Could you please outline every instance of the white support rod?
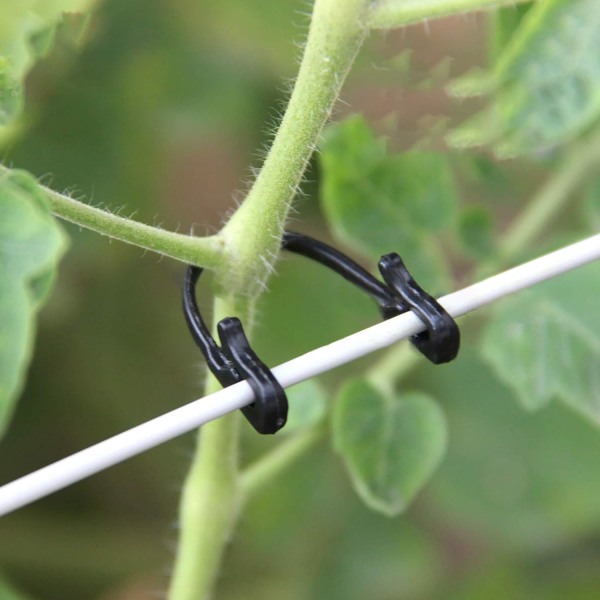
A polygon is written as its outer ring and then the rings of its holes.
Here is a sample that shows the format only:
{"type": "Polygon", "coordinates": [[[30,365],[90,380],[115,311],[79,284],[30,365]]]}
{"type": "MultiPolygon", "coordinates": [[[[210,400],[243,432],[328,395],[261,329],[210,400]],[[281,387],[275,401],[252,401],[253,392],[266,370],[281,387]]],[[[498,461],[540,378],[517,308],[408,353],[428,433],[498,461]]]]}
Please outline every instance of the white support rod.
{"type": "MultiPolygon", "coordinates": [[[[253,394],[247,383],[241,382],[169,412],[0,487],[0,516],[4,515],[101,471],[250,403],[253,394]]],[[[593,236],[443,297],[439,301],[453,317],[457,317],[498,299],[600,258],[600,234],[593,236]]],[[[288,387],[399,341],[423,330],[423,323],[410,311],[300,356],[274,368],[273,372],[284,388],[288,387]]]]}

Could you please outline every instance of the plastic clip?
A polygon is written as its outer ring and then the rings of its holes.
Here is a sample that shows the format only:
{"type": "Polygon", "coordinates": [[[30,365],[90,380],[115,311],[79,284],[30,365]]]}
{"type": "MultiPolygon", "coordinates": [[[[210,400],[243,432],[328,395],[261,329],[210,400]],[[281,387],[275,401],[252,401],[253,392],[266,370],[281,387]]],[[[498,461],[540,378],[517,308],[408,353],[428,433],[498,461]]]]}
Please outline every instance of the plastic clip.
{"type": "Polygon", "coordinates": [[[325,243],[295,232],[285,232],[282,243],[282,247],[310,258],[330,268],[367,293],[378,303],[383,319],[388,319],[412,309],[427,327],[426,331],[411,337],[412,344],[435,365],[451,361],[456,357],[460,344],[460,332],[454,320],[435,299],[420,288],[408,271],[399,255],[394,253],[383,256],[379,263],[379,269],[384,279],[385,284],[378,280],[350,258],[325,243]]]}
{"type": "MultiPolygon", "coordinates": [[[[412,343],[433,363],[438,364],[450,361],[457,355],[460,342],[460,332],[455,322],[439,303],[418,286],[396,253],[383,256],[378,265],[385,282],[381,282],[348,257],[331,246],[300,233],[286,231],[282,239],[282,248],[314,260],[333,270],[371,296],[378,304],[383,317],[387,319],[411,310],[423,321],[427,329],[411,338],[412,343]]],[[[189,266],[186,272],[183,289],[183,305],[186,321],[194,339],[205,357],[210,371],[224,387],[246,380],[254,391],[255,401],[241,411],[259,433],[273,434],[283,427],[287,419],[288,405],[285,391],[269,369],[252,350],[239,319],[232,317],[225,318],[216,324],[221,346],[214,340],[200,314],[195,295],[196,284],[202,272],[201,268],[189,266]]]]}
{"type": "Polygon", "coordinates": [[[255,429],[262,434],[274,434],[285,425],[287,419],[288,405],[285,391],[269,369],[258,357],[252,349],[239,319],[235,317],[227,317],[216,325],[221,345],[220,348],[210,333],[200,314],[195,295],[195,288],[203,269],[190,265],[186,272],[183,289],[183,305],[185,318],[193,338],[205,357],[210,370],[224,388],[246,379],[254,394],[254,402],[242,409],[243,414],[255,429]]]}
{"type": "MultiPolygon", "coordinates": [[[[452,361],[457,356],[460,345],[460,331],[455,321],[436,300],[419,287],[407,269],[399,255],[394,252],[381,257],[378,266],[381,274],[388,286],[417,316],[426,325],[427,329],[410,338],[414,346],[434,364],[440,364],[452,361]]],[[[398,311],[394,305],[390,304],[382,310],[385,320],[406,311],[398,311]]]]}

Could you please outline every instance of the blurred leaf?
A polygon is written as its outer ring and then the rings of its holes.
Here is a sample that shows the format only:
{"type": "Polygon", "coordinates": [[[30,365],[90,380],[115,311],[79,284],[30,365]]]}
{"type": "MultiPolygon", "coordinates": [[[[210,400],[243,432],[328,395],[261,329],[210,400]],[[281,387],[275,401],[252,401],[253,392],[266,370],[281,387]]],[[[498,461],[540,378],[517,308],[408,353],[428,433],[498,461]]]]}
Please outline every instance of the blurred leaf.
{"type": "Polygon", "coordinates": [[[596,428],[556,403],[534,415],[524,412],[512,401],[511,392],[494,377],[492,371],[470,347],[465,347],[457,361],[447,368],[435,368],[435,377],[428,366],[423,369],[422,375],[431,392],[444,401],[450,435],[447,456],[428,488],[428,499],[433,512],[462,537],[489,547],[495,546],[519,552],[547,552],[562,544],[576,542],[600,529],[600,479],[597,475],[600,437],[596,428]]]}
{"type": "Polygon", "coordinates": [[[415,392],[394,396],[386,394],[365,380],[355,379],[346,384],[341,391],[335,405],[333,419],[333,435],[336,450],[343,458],[357,493],[369,507],[388,516],[394,516],[404,511],[438,466],[445,451],[446,439],[446,427],[443,415],[436,403],[428,396],[415,392]]]}
{"type": "Polygon", "coordinates": [[[19,593],[4,580],[0,577],[0,600],[26,600],[27,597],[23,594],[19,593]]]}
{"type": "Polygon", "coordinates": [[[354,116],[328,129],[320,156],[322,169],[322,199],[325,215],[335,235],[352,247],[356,247],[374,260],[391,251],[400,253],[418,281],[424,286],[442,291],[447,281],[447,266],[433,236],[452,225],[455,221],[457,200],[454,182],[446,157],[442,154],[423,152],[409,152],[399,155],[387,155],[385,141],[376,137],[361,117],[354,116]]]}
{"type": "Polygon", "coordinates": [[[597,299],[600,294],[600,265],[592,264],[530,290],[502,303],[487,326],[483,341],[483,355],[494,368],[499,377],[513,390],[525,408],[535,411],[557,398],[595,423],[600,425],[600,312],[597,306],[597,299]]]}
{"type": "Polygon", "coordinates": [[[0,132],[18,113],[22,106],[23,83],[28,71],[37,59],[44,55],[52,44],[55,27],[61,22],[63,13],[70,12],[86,12],[95,0],[40,0],[24,1],[4,0],[0,5],[0,132]]]}
{"type": "Polygon", "coordinates": [[[482,207],[491,208],[495,205],[516,204],[518,200],[522,186],[526,186],[531,177],[523,177],[519,172],[511,168],[507,168],[507,164],[478,153],[472,152],[468,153],[464,152],[453,158],[453,166],[461,182],[461,189],[464,189],[464,194],[477,202],[482,207]]]}
{"type": "Polygon", "coordinates": [[[56,271],[56,266],[66,246],[66,239],[58,225],[50,214],[46,200],[36,181],[26,172],[12,171],[0,178],[0,434],[6,426],[22,384],[25,370],[30,358],[34,335],[34,317],[49,293],[56,271]]]}
{"type": "Polygon", "coordinates": [[[17,79],[15,78],[11,64],[5,57],[0,56],[0,127],[7,125],[15,114],[21,109],[22,102],[21,91],[21,86],[17,79]]]}
{"type": "MultiPolygon", "coordinates": [[[[453,61],[451,57],[445,56],[438,61],[435,65],[424,67],[414,63],[412,59],[413,58],[414,50],[410,48],[405,48],[390,59],[384,62],[384,68],[389,69],[393,71],[392,77],[395,84],[404,88],[420,90],[430,90],[443,87],[449,79],[453,61]]],[[[389,75],[385,80],[389,80],[389,75]]]]}
{"type": "MultiPolygon", "coordinates": [[[[486,94],[491,94],[495,88],[495,82],[493,72],[489,72],[483,69],[476,67],[471,71],[450,83],[447,88],[451,95],[458,98],[465,98],[473,96],[480,96],[486,94]]],[[[450,133],[450,141],[455,142],[460,141],[459,135],[461,134],[462,128],[450,133]]]]}
{"type": "Polygon", "coordinates": [[[487,259],[494,255],[496,250],[492,220],[491,216],[489,211],[479,206],[468,206],[461,212],[458,226],[459,238],[464,248],[469,255],[477,259],[487,259]]]}
{"type": "Polygon", "coordinates": [[[595,0],[549,0],[534,5],[525,17],[517,32],[502,54],[492,72],[480,77],[467,76],[466,80],[457,82],[452,90],[461,95],[496,92],[489,106],[449,135],[449,142],[459,148],[491,143],[499,156],[508,156],[546,149],[571,139],[592,123],[600,114],[600,21],[600,4],[595,0]]]}
{"type": "Polygon", "coordinates": [[[467,580],[462,582],[457,592],[450,595],[449,600],[493,600],[507,598],[514,600],[529,600],[533,598],[548,600],[595,600],[598,595],[600,580],[597,567],[598,561],[598,553],[584,546],[566,549],[565,553],[559,552],[557,556],[542,556],[540,560],[520,560],[518,556],[514,557],[507,556],[493,557],[478,566],[467,580]]]}
{"type": "Polygon", "coordinates": [[[286,391],[289,403],[289,410],[288,419],[285,428],[281,431],[285,434],[293,433],[316,424],[324,417],[326,410],[326,393],[322,386],[315,379],[310,379],[292,387],[286,391]]]}
{"type": "MultiPolygon", "coordinates": [[[[375,600],[389,600],[426,598],[431,599],[438,598],[434,590],[445,567],[442,550],[435,544],[435,534],[405,517],[391,522],[372,512],[354,510],[346,517],[353,525],[338,527],[327,539],[335,538],[335,546],[331,541],[326,548],[319,547],[322,551],[319,556],[320,568],[315,569],[319,576],[308,597],[332,600],[364,600],[365,596],[375,600]]],[[[339,501],[347,505],[348,501],[342,497],[339,501]]],[[[307,597],[301,594],[297,598],[307,597]]]]}
{"type": "Polygon", "coordinates": [[[449,596],[449,600],[495,600],[500,597],[511,598],[511,600],[524,600],[531,597],[527,595],[526,586],[527,582],[523,567],[519,565],[501,563],[499,564],[493,563],[480,565],[466,580],[461,581],[458,590],[449,596]]]}
{"type": "Polygon", "coordinates": [[[600,178],[595,178],[587,187],[582,198],[581,213],[585,227],[592,232],[596,232],[600,231],[600,178]]]}

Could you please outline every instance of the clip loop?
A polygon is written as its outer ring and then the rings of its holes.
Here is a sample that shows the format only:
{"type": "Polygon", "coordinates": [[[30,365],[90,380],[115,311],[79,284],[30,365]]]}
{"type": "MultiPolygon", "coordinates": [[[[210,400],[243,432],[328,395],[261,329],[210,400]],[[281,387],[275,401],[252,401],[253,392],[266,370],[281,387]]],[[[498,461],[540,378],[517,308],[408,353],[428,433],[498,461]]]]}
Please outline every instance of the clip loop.
{"type": "Polygon", "coordinates": [[[412,277],[398,254],[394,253],[384,255],[379,262],[379,269],[384,279],[385,285],[344,254],[322,242],[301,234],[287,231],[283,236],[282,247],[317,261],[333,270],[374,298],[384,319],[388,319],[412,309],[426,326],[427,330],[411,337],[411,341],[416,348],[434,364],[448,363],[456,357],[460,344],[460,332],[454,320],[437,301],[423,290],[412,277]]]}

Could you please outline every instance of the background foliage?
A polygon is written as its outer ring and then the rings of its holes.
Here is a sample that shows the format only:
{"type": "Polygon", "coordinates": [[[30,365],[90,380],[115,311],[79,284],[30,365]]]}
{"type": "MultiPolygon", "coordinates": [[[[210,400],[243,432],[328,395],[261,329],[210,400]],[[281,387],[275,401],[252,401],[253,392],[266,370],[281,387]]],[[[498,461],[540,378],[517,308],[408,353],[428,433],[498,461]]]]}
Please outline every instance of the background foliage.
{"type": "MultiPolygon", "coordinates": [[[[464,349],[456,364],[434,368],[417,359],[414,369],[397,384],[400,354],[364,360],[292,392],[293,402],[304,403],[290,430],[318,421],[335,400],[330,437],[252,500],[233,541],[218,593],[224,598],[424,599],[429,598],[596,598],[600,590],[600,511],[597,504],[599,323],[594,306],[598,293],[598,267],[587,267],[464,321],[464,349]],[[411,457],[398,442],[413,436],[411,457]],[[387,464],[374,479],[374,465],[387,464]]],[[[371,38],[348,82],[335,124],[327,131],[305,186],[294,226],[340,245],[371,268],[381,253],[398,249],[422,284],[438,292],[449,291],[485,273],[599,229],[598,181],[584,179],[538,233],[537,243],[506,245],[508,226],[561,168],[593,132],[598,108],[597,20],[600,13],[593,1],[550,1],[541,9],[506,9],[493,17],[469,15],[371,38]],[[505,116],[475,139],[472,124],[481,110],[505,116]],[[451,148],[485,141],[498,154],[522,155],[518,161],[500,161],[488,148],[462,153],[451,148]],[[582,59],[555,60],[554,46],[571,47],[576,39],[582,59]],[[445,91],[463,95],[494,91],[492,98],[457,103],[445,91]],[[500,57],[485,77],[471,72],[500,57]]],[[[37,9],[34,29],[7,26],[24,16],[12,2],[0,2],[0,45],[12,62],[0,64],[0,118],[12,123],[3,130],[4,160],[110,208],[171,229],[215,231],[250,177],[247,163],[260,164],[254,151],[269,139],[264,128],[286,97],[279,81],[294,75],[296,50],[289,40],[303,38],[305,3],[231,0],[218,3],[104,0],[90,23],[37,9]],[[34,30],[45,34],[35,39],[7,35],[34,30]],[[25,103],[17,81],[26,71],[25,103]],[[31,55],[44,56],[32,68],[31,55]]],[[[52,297],[41,314],[36,353],[15,416],[0,446],[0,482],[9,480],[198,396],[202,375],[200,358],[186,331],[178,304],[182,266],[66,225],[73,247],[64,257],[52,297]]],[[[146,598],[165,587],[175,534],[173,527],[179,490],[194,443],[188,435],[0,520],[0,568],[19,593],[0,587],[0,598],[146,598]]],[[[283,259],[261,305],[255,348],[271,365],[376,321],[376,309],[356,291],[300,258],[283,259]]],[[[244,461],[259,455],[274,442],[245,433],[244,461]]],[[[3,207],[31,180],[0,182],[3,207]]],[[[53,227],[44,239],[58,257],[65,245],[53,227]]]]}

